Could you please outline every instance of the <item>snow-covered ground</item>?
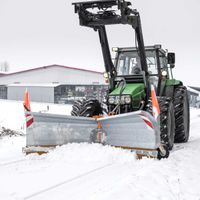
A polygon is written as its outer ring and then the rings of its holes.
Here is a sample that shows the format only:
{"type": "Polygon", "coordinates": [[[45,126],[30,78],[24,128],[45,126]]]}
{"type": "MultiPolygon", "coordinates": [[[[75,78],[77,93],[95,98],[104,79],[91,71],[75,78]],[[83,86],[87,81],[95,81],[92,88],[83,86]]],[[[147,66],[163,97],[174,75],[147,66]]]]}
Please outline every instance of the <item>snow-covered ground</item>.
{"type": "MultiPolygon", "coordinates": [[[[79,200],[109,200],[113,199],[118,200],[148,199],[171,200],[200,200],[200,169],[200,110],[191,109],[191,134],[189,142],[185,144],[177,144],[168,159],[159,160],[143,158],[142,160],[136,160],[135,154],[128,151],[98,144],[70,144],[57,148],[49,153],[41,156],[33,154],[26,156],[22,153],[22,149],[25,145],[25,136],[11,137],[5,137],[0,139],[0,199],[4,200],[13,199],[20,200],[24,199],[45,200],[58,200],[62,199],[79,200]]],[[[24,124],[24,116],[22,102],[0,100],[0,125],[21,132],[25,133],[24,124]]],[[[49,108],[49,112],[66,114],[70,112],[71,105],[58,105],[48,104],[49,108]]],[[[31,103],[32,111],[40,111],[45,112],[47,109],[47,104],[31,103]]]]}

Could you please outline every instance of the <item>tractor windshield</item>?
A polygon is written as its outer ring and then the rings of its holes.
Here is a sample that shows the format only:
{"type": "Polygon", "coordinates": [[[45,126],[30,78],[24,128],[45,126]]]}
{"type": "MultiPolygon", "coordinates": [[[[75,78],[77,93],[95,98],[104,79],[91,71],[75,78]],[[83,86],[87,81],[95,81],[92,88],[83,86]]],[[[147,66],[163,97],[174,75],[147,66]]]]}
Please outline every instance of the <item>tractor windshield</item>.
{"type": "MultiPolygon", "coordinates": [[[[140,58],[137,51],[133,51],[127,52],[129,51],[125,51],[123,52],[119,52],[117,61],[116,65],[117,73],[119,76],[124,75],[134,75],[141,74],[142,69],[141,66],[140,58]]],[[[146,53],[147,61],[148,71],[150,75],[157,75],[158,73],[156,57],[156,55],[155,51],[151,50],[147,50],[146,53]]]]}
{"type": "Polygon", "coordinates": [[[133,52],[120,52],[117,61],[117,73],[119,76],[122,75],[127,75],[140,74],[141,72],[141,68],[140,57],[138,56],[138,52],[134,51],[136,52],[131,51],[133,52]]]}

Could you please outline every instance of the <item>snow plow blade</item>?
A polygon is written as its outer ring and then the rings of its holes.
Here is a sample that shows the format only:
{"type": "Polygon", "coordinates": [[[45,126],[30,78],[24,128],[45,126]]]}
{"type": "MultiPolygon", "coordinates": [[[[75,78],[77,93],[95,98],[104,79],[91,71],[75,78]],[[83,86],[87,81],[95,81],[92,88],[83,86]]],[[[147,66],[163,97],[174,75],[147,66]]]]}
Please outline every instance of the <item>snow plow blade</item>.
{"type": "Polygon", "coordinates": [[[159,127],[157,123],[153,117],[148,113],[144,111],[136,111],[138,112],[134,112],[118,115],[97,119],[100,121],[103,131],[105,131],[107,135],[106,143],[114,146],[118,146],[134,148],[140,148],[155,149],[159,147],[160,143],[160,134],[159,127]]]}
{"type": "Polygon", "coordinates": [[[69,143],[82,142],[96,142],[132,150],[136,152],[138,155],[142,155],[150,157],[158,157],[158,150],[161,146],[160,139],[160,133],[159,126],[155,119],[148,113],[144,111],[137,111],[129,113],[112,116],[108,116],[100,118],[96,118],[78,117],[62,115],[28,112],[33,116],[34,120],[33,124],[27,128],[26,144],[25,153],[37,152],[39,153],[48,151],[48,148],[69,143]]]}
{"type": "Polygon", "coordinates": [[[97,127],[95,119],[91,118],[80,117],[76,117],[63,115],[50,114],[44,113],[40,113],[28,112],[28,114],[32,115],[34,120],[33,124],[27,128],[26,135],[26,143],[27,151],[31,150],[30,146],[35,148],[33,149],[41,149],[41,147],[45,147],[46,150],[48,148],[46,147],[51,147],[65,144],[75,142],[90,142],[90,137],[91,131],[97,127]]]}
{"type": "Polygon", "coordinates": [[[123,114],[98,119],[102,127],[102,132],[105,132],[106,138],[105,144],[132,150],[140,157],[142,156],[153,157],[158,157],[158,150],[161,144],[160,141],[160,133],[159,126],[155,119],[148,113],[144,111],[138,111],[134,112],[123,114]]]}

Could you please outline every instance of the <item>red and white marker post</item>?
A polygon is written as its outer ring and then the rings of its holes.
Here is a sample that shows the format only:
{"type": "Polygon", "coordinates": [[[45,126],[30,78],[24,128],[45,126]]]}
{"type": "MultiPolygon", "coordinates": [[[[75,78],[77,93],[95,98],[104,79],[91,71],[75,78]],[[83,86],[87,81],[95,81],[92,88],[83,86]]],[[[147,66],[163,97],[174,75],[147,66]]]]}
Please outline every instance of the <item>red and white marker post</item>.
{"type": "Polygon", "coordinates": [[[26,122],[26,128],[27,128],[32,124],[34,120],[32,115],[27,113],[26,112],[26,111],[30,112],[31,111],[30,102],[28,90],[26,89],[24,97],[24,104],[23,102],[25,112],[26,122]]]}

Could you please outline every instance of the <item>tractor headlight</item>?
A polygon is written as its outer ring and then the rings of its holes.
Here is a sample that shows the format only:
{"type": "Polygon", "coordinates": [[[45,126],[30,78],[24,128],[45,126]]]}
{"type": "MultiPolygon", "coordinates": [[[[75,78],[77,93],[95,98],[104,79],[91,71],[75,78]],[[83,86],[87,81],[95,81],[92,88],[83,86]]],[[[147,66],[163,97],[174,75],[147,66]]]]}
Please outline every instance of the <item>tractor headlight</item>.
{"type": "Polygon", "coordinates": [[[131,102],[131,97],[129,95],[125,95],[127,96],[124,96],[124,100],[125,104],[130,104],[131,102]]]}
{"type": "Polygon", "coordinates": [[[163,77],[166,77],[167,75],[167,71],[165,70],[163,70],[161,74],[162,74],[163,77]]]}
{"type": "Polygon", "coordinates": [[[108,104],[114,104],[115,102],[115,97],[113,96],[109,96],[108,102],[110,103],[108,104]]]}
{"type": "Polygon", "coordinates": [[[131,96],[129,95],[122,95],[121,97],[121,101],[119,96],[109,96],[108,103],[111,104],[115,104],[116,105],[120,103],[123,104],[130,104],[131,102],[131,96]]]}
{"type": "Polygon", "coordinates": [[[121,104],[125,104],[125,96],[121,96],[121,104]]]}

